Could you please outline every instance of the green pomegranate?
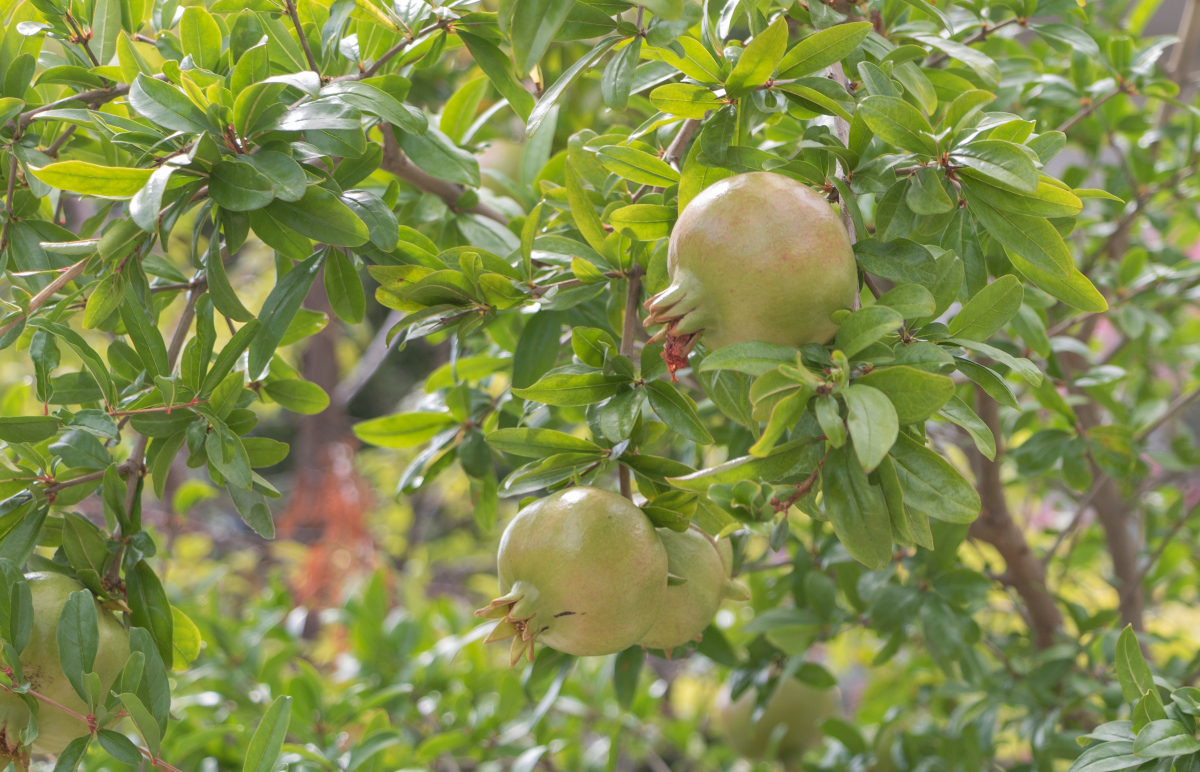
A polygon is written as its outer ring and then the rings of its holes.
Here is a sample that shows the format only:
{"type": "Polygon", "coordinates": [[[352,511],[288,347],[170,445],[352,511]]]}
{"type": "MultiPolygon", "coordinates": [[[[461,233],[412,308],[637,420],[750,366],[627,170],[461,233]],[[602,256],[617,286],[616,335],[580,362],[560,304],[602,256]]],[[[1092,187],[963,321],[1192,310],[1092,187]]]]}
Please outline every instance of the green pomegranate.
{"type": "Polygon", "coordinates": [[[717,709],[720,725],[731,746],[747,759],[762,759],[766,753],[773,731],[781,724],[787,727],[776,748],[776,758],[786,763],[796,762],[805,752],[819,743],[822,736],[820,725],[835,712],[838,695],[837,689],[818,690],[808,686],[794,678],[788,678],[777,691],[757,724],[751,722],[757,693],[754,688],[747,689],[735,702],[730,700],[731,691],[728,684],[723,686],[717,697],[717,709]]]}
{"type": "Polygon", "coordinates": [[[740,341],[764,341],[792,346],[827,342],[838,329],[830,318],[835,311],[851,308],[858,290],[855,258],[846,230],[827,201],[810,187],[785,176],[767,172],[752,172],[720,180],[695,197],[683,211],[671,235],[667,263],[671,286],[647,301],[646,327],[665,325],[653,339],[667,341],[663,356],[672,372],[686,365],[688,353],[700,337],[711,351],[740,341]]]}
{"type": "Polygon", "coordinates": [[[669,658],[672,649],[698,639],[715,615],[723,599],[746,600],[748,596],[745,588],[730,579],[732,552],[728,548],[723,555],[719,545],[700,529],[693,526],[683,533],[663,528],[657,530],[667,555],[669,573],[686,581],[681,584],[668,586],[662,610],[653,626],[638,643],[645,647],[665,650],[669,658]]]}
{"type": "MultiPolygon", "coordinates": [[[[85,589],[74,580],[60,574],[38,572],[24,575],[33,599],[34,619],[31,637],[21,657],[25,678],[30,682],[31,690],[85,716],[89,710],[61,670],[57,640],[57,628],[62,609],[70,593],[85,589]]],[[[123,668],[129,656],[129,633],[116,617],[96,603],[99,634],[99,646],[93,668],[107,692],[123,668]]],[[[73,738],[88,734],[88,724],[47,704],[42,704],[39,711],[38,734],[31,749],[36,753],[59,754],[73,738]]],[[[13,753],[20,743],[19,735],[29,722],[29,711],[23,699],[0,689],[0,752],[13,753]]]]}
{"type": "Polygon", "coordinates": [[[486,640],[491,641],[513,638],[509,661],[514,665],[523,653],[532,662],[535,641],[576,656],[594,656],[620,652],[639,641],[659,615],[667,589],[667,554],[648,517],[629,500],[617,494],[592,487],[572,487],[553,494],[522,509],[510,523],[501,538],[498,562],[501,595],[475,615],[502,620],[486,640]]]}

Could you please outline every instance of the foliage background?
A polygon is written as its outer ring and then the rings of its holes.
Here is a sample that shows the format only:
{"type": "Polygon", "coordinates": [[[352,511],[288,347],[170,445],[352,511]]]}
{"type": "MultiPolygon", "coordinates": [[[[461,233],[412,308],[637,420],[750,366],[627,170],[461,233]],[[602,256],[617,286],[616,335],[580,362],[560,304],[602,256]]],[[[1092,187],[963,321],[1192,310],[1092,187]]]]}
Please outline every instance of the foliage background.
{"type": "MultiPolygon", "coordinates": [[[[204,646],[190,668],[173,673],[174,721],[161,756],[183,770],[241,767],[254,726],[279,694],[294,700],[283,761],[298,767],[334,769],[744,769],[713,728],[709,706],[717,686],[760,640],[748,623],[777,607],[816,614],[820,642],[805,651],[811,680],[837,679],[848,723],[810,763],[821,769],[1065,769],[1080,752],[1076,737],[1129,714],[1114,669],[1120,628],[1134,625],[1165,688],[1197,680],[1195,445],[1188,412],[1196,381],[1195,275],[1188,251],[1200,235],[1195,211],[1195,111],[1188,108],[1188,58],[1167,41],[1143,37],[1157,4],[1111,2],[1088,5],[958,4],[959,40],[974,36],[971,18],[1061,17],[1068,29],[1038,37],[1015,24],[974,44],[1001,68],[1000,108],[1037,122],[1038,133],[1065,127],[1071,143],[1046,170],[1077,188],[1103,189],[1123,200],[1089,199],[1068,241],[1077,265],[1108,298],[1110,312],[1085,316],[1027,288],[1025,309],[998,333],[1006,352],[1031,358],[1064,388],[1036,389],[1010,376],[1021,409],[978,408],[1009,453],[1000,464],[985,464],[968,436],[939,421],[929,431],[937,447],[978,486],[987,516],[970,530],[935,524],[936,552],[911,548],[890,568],[870,572],[851,560],[827,528],[793,508],[787,553],[771,550],[770,528],[755,526],[743,545],[751,603],[727,606],[716,622],[739,659],[711,651],[671,662],[649,657],[633,690],[614,677],[614,658],[571,662],[544,651],[535,665],[507,670],[504,652],[487,649],[470,611],[495,594],[494,546],[515,499],[479,506],[487,484],[451,465],[420,489],[392,494],[422,447],[364,447],[349,430],[353,422],[438,408],[423,384],[468,353],[439,331],[389,351],[383,337],[402,315],[376,303],[367,271],[363,324],[341,322],[320,280],[307,297],[306,336],[281,348],[281,358],[330,397],[330,407],[303,417],[262,400],[254,435],[290,442],[289,458],[259,472],[284,494],[274,506],[280,539],[265,542],[245,526],[224,490],[177,458],[160,501],[146,495],[144,518],[170,602],[196,623],[204,646]],[[1076,441],[1096,424],[1121,427],[1113,456],[1084,459],[1076,441]],[[886,617],[913,593],[940,598],[945,616],[886,617]],[[1045,566],[1049,603],[1034,569],[1017,565],[1024,546],[1045,566]],[[1068,30],[1085,31],[1092,51],[1068,30]]],[[[638,127],[658,112],[644,90],[619,111],[606,108],[607,58],[566,92],[544,131],[529,139],[522,119],[503,107],[466,137],[498,95],[451,34],[439,56],[398,58],[413,83],[407,99],[449,135],[451,104],[457,140],[480,157],[483,206],[510,222],[507,231],[474,214],[475,198],[424,191],[402,172],[376,171],[361,185],[391,200],[399,223],[417,228],[444,248],[467,242],[498,252],[516,249],[543,179],[565,182],[553,163],[580,131],[638,127]]],[[[0,416],[35,416],[43,412],[26,336],[0,353],[0,416]]],[[[261,309],[283,261],[252,237],[229,267],[229,284],[247,309],[261,309]]],[[[696,390],[702,419],[724,432],[716,449],[678,441],[670,454],[699,469],[743,453],[750,443],[696,390]]],[[[185,272],[209,236],[192,240],[193,209],[155,252],[185,272]]],[[[0,69],[14,74],[20,22],[49,16],[38,5],[8,4],[0,69]]],[[[900,2],[856,8],[894,30],[916,19],[916,34],[928,34],[936,21],[900,2]]],[[[540,65],[541,83],[552,83],[592,47],[589,41],[550,45],[540,65]]],[[[53,150],[110,164],[125,151],[78,133],[53,150]]],[[[806,126],[792,116],[742,143],[773,150],[793,144],[806,126]]],[[[60,214],[74,233],[97,211],[97,200],[63,196],[60,214]]],[[[588,318],[620,338],[621,285],[588,318]]],[[[31,89],[43,103],[87,87],[80,74],[31,89]]],[[[730,38],[747,38],[777,7],[760,3],[761,18],[738,18],[730,38]]],[[[879,190],[858,190],[867,221],[879,232],[879,190]]],[[[153,72],[165,61],[146,38],[132,43],[153,72]]],[[[812,32],[807,12],[793,6],[792,42],[812,32]]],[[[320,27],[323,5],[299,3],[299,21],[320,27]]],[[[68,506],[100,522],[102,504],[94,497],[68,506]]],[[[664,151],[678,128],[675,124],[643,137],[664,151]]],[[[994,248],[983,256],[994,277],[1012,272],[994,248]]],[[[337,73],[354,69],[330,46],[317,46],[337,73]]],[[[118,765],[97,747],[84,763],[94,770],[118,765]]],[[[581,408],[556,413],[557,426],[583,424],[581,408]]],[[[184,303],[177,300],[159,320],[167,336],[184,303]]],[[[51,124],[39,147],[49,151],[67,124],[51,124]]],[[[28,278],[10,275],[6,291],[15,303],[28,278]]],[[[482,386],[494,397],[508,385],[501,375],[482,386]]],[[[101,347],[110,337],[94,329],[87,337],[101,347]]],[[[100,110],[127,114],[120,99],[100,110]]],[[[218,321],[217,350],[230,336],[218,321]]],[[[975,398],[965,379],[958,393],[975,398]]]]}

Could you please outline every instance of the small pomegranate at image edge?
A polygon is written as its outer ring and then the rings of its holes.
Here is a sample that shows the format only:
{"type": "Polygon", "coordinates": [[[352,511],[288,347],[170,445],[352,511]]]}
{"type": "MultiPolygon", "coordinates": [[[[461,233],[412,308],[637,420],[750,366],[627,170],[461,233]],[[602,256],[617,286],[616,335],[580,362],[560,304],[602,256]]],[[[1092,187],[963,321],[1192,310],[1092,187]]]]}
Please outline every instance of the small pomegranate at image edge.
{"type": "Polygon", "coordinates": [[[788,678],[780,686],[757,723],[752,721],[757,691],[751,686],[735,701],[730,700],[731,690],[727,682],[717,695],[716,708],[721,728],[730,745],[745,758],[755,760],[764,758],[776,727],[786,726],[775,749],[775,757],[790,768],[805,752],[818,744],[823,736],[820,727],[824,720],[835,713],[839,695],[838,689],[817,690],[793,678],[788,678]]]}
{"type": "Polygon", "coordinates": [[[659,616],[667,590],[667,554],[651,522],[637,506],[618,494],[591,487],[574,487],[553,494],[522,509],[507,527],[501,539],[497,563],[501,595],[475,615],[501,620],[486,641],[513,639],[509,663],[515,664],[523,654],[532,662],[535,641],[576,656],[597,656],[619,652],[638,642],[659,616]]]}
{"type": "MultiPolygon", "coordinates": [[[[85,588],[70,577],[58,574],[38,572],[25,575],[33,601],[33,626],[29,641],[21,656],[22,668],[32,690],[80,714],[86,715],[89,710],[61,670],[57,640],[57,629],[62,610],[70,594],[85,588]]],[[[92,671],[99,676],[106,695],[129,657],[129,633],[115,616],[96,603],[99,638],[98,648],[92,671]]],[[[89,734],[87,723],[49,705],[41,705],[39,711],[37,736],[32,745],[34,753],[60,754],[72,739],[89,734]]],[[[30,714],[25,702],[16,695],[0,690],[0,756],[11,758],[20,744],[20,732],[28,725],[30,714]]]]}
{"type": "Polygon", "coordinates": [[[747,600],[749,596],[745,588],[730,579],[732,552],[728,540],[718,543],[693,525],[687,531],[677,532],[663,528],[657,530],[667,554],[669,574],[685,580],[683,584],[668,585],[661,614],[639,643],[644,647],[664,650],[669,658],[672,649],[698,639],[714,617],[723,599],[747,600]]]}
{"type": "Polygon", "coordinates": [[[830,318],[835,311],[852,307],[858,292],[856,263],[848,234],[828,202],[808,186],[783,175],[755,171],[720,180],[696,196],[682,212],[670,238],[667,265],[671,286],[648,300],[646,327],[665,325],[651,340],[667,342],[662,355],[672,373],[687,364],[687,357],[698,338],[711,350],[746,341],[763,341],[792,346],[827,342],[838,329],[830,318]]]}

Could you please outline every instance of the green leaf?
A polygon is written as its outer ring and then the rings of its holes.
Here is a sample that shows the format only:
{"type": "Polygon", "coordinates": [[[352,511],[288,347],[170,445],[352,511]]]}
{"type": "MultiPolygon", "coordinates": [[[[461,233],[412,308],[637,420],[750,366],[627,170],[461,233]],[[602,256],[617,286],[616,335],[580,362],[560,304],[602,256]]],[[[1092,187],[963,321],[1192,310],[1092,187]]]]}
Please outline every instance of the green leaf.
{"type": "Polygon", "coordinates": [[[141,115],[162,127],[174,131],[194,133],[206,131],[208,127],[208,122],[204,112],[181,91],[173,85],[139,73],[129,91],[129,104],[141,115]]]}
{"type": "MultiPolygon", "coordinates": [[[[1001,71],[996,62],[982,52],[956,41],[934,35],[923,35],[917,34],[913,38],[933,48],[941,51],[951,58],[956,59],[970,67],[988,87],[995,87],[1000,84],[1001,76],[1001,71]]],[[[929,7],[922,1],[921,8],[929,7]]]]}
{"type": "Polygon", "coordinates": [[[657,56],[689,77],[702,83],[721,84],[723,79],[719,65],[701,42],[693,38],[684,36],[675,41],[685,53],[681,56],[670,48],[652,49],[657,56]]]}
{"type": "Polygon", "coordinates": [[[990,460],[994,460],[997,448],[995,438],[991,430],[959,396],[953,396],[938,412],[939,416],[956,424],[961,427],[969,433],[980,453],[990,460]]]}
{"type": "Polygon", "coordinates": [[[899,423],[896,411],[888,395],[860,382],[844,387],[841,393],[848,407],[847,424],[857,457],[864,471],[871,473],[888,454],[898,435],[899,423]]]}
{"type": "Polygon", "coordinates": [[[324,282],[327,296],[334,313],[341,319],[350,324],[357,324],[362,321],[365,311],[365,294],[361,280],[351,260],[339,250],[331,250],[330,255],[325,267],[324,282]]]}
{"type": "Polygon", "coordinates": [[[1056,275],[1027,260],[1018,253],[1006,249],[1006,253],[1014,268],[1042,290],[1078,310],[1091,313],[1102,313],[1108,310],[1109,306],[1105,298],[1084,274],[1073,268],[1064,275],[1056,275]]]}
{"type": "Polygon", "coordinates": [[[119,697],[121,703],[137,728],[151,753],[157,755],[160,749],[161,735],[159,728],[153,717],[138,697],[130,693],[122,693],[119,697]]]}
{"type": "Polygon", "coordinates": [[[76,513],[66,513],[63,520],[62,531],[62,547],[72,566],[77,570],[90,570],[101,576],[105,574],[108,551],[104,538],[97,527],[76,513]]]}
{"type": "MultiPolygon", "coordinates": [[[[116,55],[118,35],[121,31],[121,23],[122,11],[120,0],[97,0],[94,6],[91,25],[91,47],[95,53],[101,65],[108,65],[116,55]]],[[[217,42],[218,52],[220,45],[220,38],[217,42]]]]}
{"type": "Polygon", "coordinates": [[[1024,291],[1020,280],[1011,274],[1000,278],[987,285],[968,301],[949,323],[949,332],[956,337],[971,340],[984,341],[998,332],[1016,315],[1023,301],[1024,291]]]}
{"type": "Polygon", "coordinates": [[[488,445],[501,452],[523,457],[542,458],[564,453],[603,453],[603,449],[591,442],[560,431],[536,428],[507,428],[490,432],[486,438],[488,445]]]}
{"type": "Polygon", "coordinates": [[[892,551],[891,527],[885,499],[880,489],[870,484],[860,464],[853,458],[849,447],[830,450],[821,471],[822,490],[826,512],[840,541],[851,555],[869,568],[882,569],[891,561],[892,551]]]}
{"type": "Polygon", "coordinates": [[[397,138],[402,149],[418,167],[439,179],[472,187],[480,187],[480,173],[478,161],[473,154],[460,148],[441,132],[431,128],[422,135],[401,133],[397,138]]]}
{"type": "Polygon", "coordinates": [[[101,745],[112,757],[129,766],[136,766],[141,763],[142,757],[135,744],[124,735],[110,729],[100,729],[97,733],[97,738],[101,745]]]}
{"type": "Polygon", "coordinates": [[[961,357],[955,357],[956,367],[961,372],[981,387],[985,392],[999,403],[1014,409],[1019,409],[1019,405],[1012,391],[999,374],[985,366],[961,357]]]}
{"type": "Polygon", "coordinates": [[[708,111],[719,110],[722,106],[722,101],[716,97],[710,89],[692,84],[672,83],[656,88],[650,95],[650,100],[654,107],[663,112],[685,118],[703,119],[708,111]]]}
{"type": "Polygon", "coordinates": [[[563,373],[545,376],[528,388],[512,388],[513,394],[522,398],[556,406],[582,406],[596,403],[615,395],[620,387],[631,382],[629,377],[621,375],[608,375],[601,373],[583,373],[579,374],[563,373]]]}
{"type": "Polygon", "coordinates": [[[66,326],[43,318],[34,318],[29,321],[29,325],[51,333],[71,347],[94,377],[102,391],[106,402],[110,405],[116,405],[118,401],[117,391],[104,361],[78,333],[66,326]]]}
{"type": "Polygon", "coordinates": [[[606,105],[615,112],[623,112],[627,107],[642,46],[642,39],[636,36],[622,49],[610,59],[601,76],[601,93],[606,105]]]}
{"type": "Polygon", "coordinates": [[[898,312],[907,320],[934,314],[936,310],[934,297],[926,288],[918,284],[900,284],[882,295],[876,302],[880,305],[887,306],[898,312]]]}
{"type": "Polygon", "coordinates": [[[723,370],[733,370],[757,377],[782,365],[795,365],[799,351],[792,347],[760,341],[752,341],[723,347],[707,355],[698,367],[700,372],[723,370]]]}
{"type": "Polygon", "coordinates": [[[665,187],[678,182],[680,178],[679,173],[668,164],[657,157],[650,154],[633,148],[616,145],[602,147],[596,158],[604,168],[624,178],[639,184],[661,187],[665,187]]]}
{"type": "Polygon", "coordinates": [[[995,208],[1035,217],[1055,218],[1060,217],[1075,217],[1082,211],[1082,201],[1073,193],[1049,182],[1046,177],[1039,177],[1037,188],[1032,192],[1010,190],[991,184],[975,173],[969,170],[960,170],[959,174],[964,186],[985,203],[995,208]]]}
{"type": "Polygon", "coordinates": [[[914,153],[931,156],[936,154],[937,146],[932,137],[932,128],[926,118],[914,107],[900,98],[887,96],[867,96],[860,104],[857,114],[879,138],[901,149],[914,153]]]}
{"type": "Polygon", "coordinates": [[[280,754],[290,721],[292,701],[291,696],[280,696],[274,700],[263,716],[252,737],[248,746],[242,772],[272,772],[280,754]]]}
{"type": "Polygon", "coordinates": [[[1039,182],[1038,172],[1032,160],[1016,145],[1010,142],[989,139],[971,142],[958,147],[951,153],[951,158],[1001,184],[1019,191],[1032,192],[1037,190],[1039,182]]]}
{"type": "Polygon", "coordinates": [[[0,440],[9,443],[37,443],[52,437],[59,431],[60,419],[54,416],[8,416],[0,418],[0,440]]]}
{"type": "Polygon", "coordinates": [[[899,238],[884,242],[872,238],[858,241],[854,246],[856,261],[868,273],[900,284],[907,283],[917,284],[930,289],[934,286],[938,278],[937,264],[931,252],[922,245],[904,238],[899,238]]]}
{"type": "Polygon", "coordinates": [[[92,696],[84,682],[84,674],[92,672],[99,647],[99,631],[95,600],[89,590],[79,590],[69,594],[61,612],[57,625],[56,640],[62,672],[68,679],[81,699],[88,703],[99,695],[92,696]]]}
{"type": "Polygon", "coordinates": [[[786,15],[782,15],[765,30],[755,36],[745,48],[725,83],[726,91],[729,96],[735,98],[743,96],[766,82],[784,57],[788,36],[788,28],[786,15]]]}
{"type": "Polygon", "coordinates": [[[671,384],[660,380],[647,382],[645,386],[648,399],[656,414],[673,430],[682,436],[700,444],[710,444],[715,441],[697,414],[694,402],[671,384]]]}
{"type": "Polygon", "coordinates": [[[982,509],[979,497],[975,490],[949,462],[922,444],[902,434],[890,452],[903,488],[905,505],[936,519],[954,523],[971,523],[982,509]]]}
{"type": "MultiPolygon", "coordinates": [[[[312,283],[324,263],[324,252],[314,255],[294,267],[278,281],[265,300],[258,316],[261,326],[249,346],[248,371],[252,379],[259,379],[308,293],[312,283]]],[[[336,201],[330,193],[330,200],[336,201]]]]}
{"type": "Polygon", "coordinates": [[[273,184],[251,164],[234,161],[222,161],[213,168],[209,180],[209,195],[215,203],[225,209],[233,211],[249,211],[262,208],[271,203],[274,198],[273,184]]]}
{"type": "Polygon", "coordinates": [[[634,204],[614,210],[610,214],[610,223],[616,232],[631,234],[640,241],[647,242],[667,238],[670,234],[671,225],[676,218],[676,207],[651,204],[634,204]]]}
{"type": "Polygon", "coordinates": [[[395,448],[415,447],[426,442],[444,430],[457,423],[456,419],[448,413],[400,413],[360,422],[352,427],[355,434],[361,440],[380,447],[395,448]]]}
{"type": "Polygon", "coordinates": [[[551,87],[545,91],[530,114],[526,126],[526,136],[532,137],[556,104],[562,93],[589,69],[610,49],[620,41],[621,37],[615,35],[602,39],[586,54],[564,71],[551,87]]]}
{"type": "Polygon", "coordinates": [[[1153,676],[1142,652],[1136,634],[1131,625],[1127,625],[1117,640],[1115,663],[1117,676],[1122,690],[1122,695],[1127,702],[1132,704],[1154,689],[1153,676]]]}
{"type": "Polygon", "coordinates": [[[34,177],[53,188],[91,196],[120,199],[133,197],[146,185],[154,171],[153,169],[140,169],[92,164],[77,159],[50,164],[39,169],[30,169],[34,177]]]}
{"type": "Polygon", "coordinates": [[[786,53],[778,67],[781,79],[798,78],[822,71],[831,65],[842,60],[856,49],[872,30],[871,22],[854,22],[839,25],[816,32],[800,41],[786,53]]]}
{"type": "Polygon", "coordinates": [[[299,378],[292,378],[268,382],[263,388],[267,395],[286,409],[299,414],[308,415],[314,415],[323,412],[329,405],[329,396],[319,385],[299,378]]]}
{"type": "Polygon", "coordinates": [[[535,99],[525,88],[514,74],[512,64],[499,48],[489,41],[481,37],[467,33],[460,28],[455,31],[468,48],[475,62],[500,93],[510,104],[523,121],[528,121],[535,106],[535,99]]]}
{"type": "Polygon", "coordinates": [[[1134,754],[1140,758],[1161,758],[1187,755],[1200,751],[1200,742],[1182,722],[1174,720],[1156,720],[1149,723],[1139,731],[1133,744],[1134,754]]]}
{"type": "Polygon", "coordinates": [[[222,51],[222,31],[211,14],[202,6],[188,6],[184,11],[179,24],[179,37],[183,53],[192,57],[194,63],[203,70],[215,71],[222,51]]]}
{"type": "Polygon", "coordinates": [[[371,115],[377,116],[410,134],[424,134],[428,128],[428,120],[422,111],[397,99],[382,89],[365,82],[341,81],[323,87],[320,92],[322,98],[331,98],[371,115]]]}
{"type": "Polygon", "coordinates": [[[1007,249],[1052,277],[1065,278],[1075,270],[1071,253],[1057,230],[1044,219],[996,209],[986,204],[967,188],[966,192],[971,211],[992,237],[1007,249]]]}
{"type": "Polygon", "coordinates": [[[835,338],[834,345],[848,357],[852,357],[856,354],[889,334],[897,331],[904,323],[903,315],[891,308],[880,305],[866,307],[852,313],[842,321],[835,338]]]}
{"type": "Polygon", "coordinates": [[[173,657],[172,670],[186,670],[191,663],[199,656],[202,646],[202,640],[200,632],[195,623],[183,612],[172,605],[173,629],[173,657]]]}
{"type": "Polygon", "coordinates": [[[276,200],[264,209],[282,225],[303,236],[328,245],[352,247],[359,246],[367,242],[370,234],[366,224],[360,219],[334,194],[319,186],[312,186],[307,188],[302,199],[294,202],[276,200]]]}
{"type": "Polygon", "coordinates": [[[512,15],[509,29],[517,75],[523,77],[539,62],[570,12],[575,0],[515,0],[512,4],[512,15]]]}
{"type": "Polygon", "coordinates": [[[256,319],[252,319],[237,331],[222,349],[212,364],[202,383],[198,393],[203,396],[210,394],[217,386],[233,369],[241,355],[250,345],[262,327],[262,323],[256,319]]]}
{"type": "Polygon", "coordinates": [[[91,741],[90,734],[72,739],[58,755],[52,772],[75,772],[86,755],[91,741]]]}
{"type": "Polygon", "coordinates": [[[587,193],[578,174],[569,162],[564,170],[567,194],[567,198],[575,224],[591,247],[596,250],[602,250],[606,235],[603,226],[587,193]]]}

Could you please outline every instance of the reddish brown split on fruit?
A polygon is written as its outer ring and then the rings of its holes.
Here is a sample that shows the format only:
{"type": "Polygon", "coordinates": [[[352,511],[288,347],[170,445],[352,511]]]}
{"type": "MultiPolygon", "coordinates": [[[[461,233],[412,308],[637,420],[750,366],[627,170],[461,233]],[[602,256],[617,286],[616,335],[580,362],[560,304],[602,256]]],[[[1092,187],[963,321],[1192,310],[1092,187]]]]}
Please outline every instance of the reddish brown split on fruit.
{"type": "Polygon", "coordinates": [[[787,176],[766,172],[756,172],[723,179],[701,192],[684,209],[672,233],[666,262],[671,286],[646,301],[646,327],[663,326],[650,342],[664,342],[663,357],[674,380],[676,370],[686,366],[690,351],[701,338],[709,351],[740,342],[763,341],[792,346],[829,341],[838,329],[830,317],[836,310],[852,308],[858,292],[856,263],[849,237],[836,212],[818,192],[787,176]]]}

